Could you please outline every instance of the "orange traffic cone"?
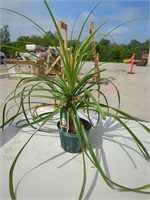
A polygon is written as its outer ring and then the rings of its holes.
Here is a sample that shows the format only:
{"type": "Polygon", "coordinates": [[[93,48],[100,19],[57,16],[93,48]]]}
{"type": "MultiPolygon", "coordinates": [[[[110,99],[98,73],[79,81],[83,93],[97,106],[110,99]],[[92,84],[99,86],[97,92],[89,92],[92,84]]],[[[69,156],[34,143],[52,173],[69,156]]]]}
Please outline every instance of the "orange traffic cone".
{"type": "Polygon", "coordinates": [[[128,74],[134,74],[133,70],[134,60],[134,54],[132,57],[130,69],[130,73],[129,71],[128,74]]]}

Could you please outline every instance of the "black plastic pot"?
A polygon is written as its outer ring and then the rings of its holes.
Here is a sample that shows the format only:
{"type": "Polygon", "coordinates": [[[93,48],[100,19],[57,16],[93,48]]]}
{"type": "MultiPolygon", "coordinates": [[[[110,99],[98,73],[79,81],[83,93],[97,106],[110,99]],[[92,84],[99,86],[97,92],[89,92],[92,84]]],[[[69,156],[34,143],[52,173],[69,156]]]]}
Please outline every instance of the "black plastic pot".
{"type": "MultiPolygon", "coordinates": [[[[61,146],[65,151],[72,153],[78,153],[82,151],[82,148],[77,136],[77,134],[73,134],[68,132],[65,132],[60,129],[60,123],[59,121],[57,125],[58,127],[60,136],[61,146]]],[[[80,120],[83,122],[83,126],[85,121],[86,126],[88,123],[88,127],[87,128],[85,127],[87,134],[87,136],[91,127],[90,123],[87,121],[83,119],[80,120]]]]}

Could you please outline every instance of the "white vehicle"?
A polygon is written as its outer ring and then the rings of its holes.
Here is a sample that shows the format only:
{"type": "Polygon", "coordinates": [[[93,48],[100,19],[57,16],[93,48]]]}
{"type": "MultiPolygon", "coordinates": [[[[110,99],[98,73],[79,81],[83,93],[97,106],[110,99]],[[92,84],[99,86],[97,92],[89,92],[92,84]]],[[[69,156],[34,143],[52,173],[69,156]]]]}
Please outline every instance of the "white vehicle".
{"type": "Polygon", "coordinates": [[[4,64],[4,60],[6,57],[4,52],[0,52],[0,64],[4,64]]]}
{"type": "Polygon", "coordinates": [[[29,53],[34,54],[38,57],[45,59],[46,57],[46,55],[47,47],[33,44],[27,44],[26,47],[26,49],[29,53]]]}

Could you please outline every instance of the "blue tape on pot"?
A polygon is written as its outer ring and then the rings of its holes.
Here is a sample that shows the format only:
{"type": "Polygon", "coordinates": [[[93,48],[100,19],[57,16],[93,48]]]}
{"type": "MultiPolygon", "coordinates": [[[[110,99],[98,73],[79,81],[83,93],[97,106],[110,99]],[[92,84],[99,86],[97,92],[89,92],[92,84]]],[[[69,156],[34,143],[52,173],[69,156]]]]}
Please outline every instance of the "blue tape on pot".
{"type": "MultiPolygon", "coordinates": [[[[64,132],[64,131],[60,129],[60,120],[57,124],[57,125],[59,132],[60,136],[61,146],[65,151],[72,153],[78,153],[82,151],[82,148],[78,139],[77,134],[72,134],[68,132],[64,132]]],[[[89,134],[91,126],[90,123],[85,120],[81,118],[80,120],[83,122],[84,122],[86,121],[86,125],[88,125],[86,128],[87,135],[89,134]]]]}
{"type": "Polygon", "coordinates": [[[72,153],[76,153],[81,152],[82,148],[78,139],[77,134],[72,134],[65,132],[63,132],[63,131],[59,129],[60,138],[61,142],[61,147],[66,151],[72,153]]]}

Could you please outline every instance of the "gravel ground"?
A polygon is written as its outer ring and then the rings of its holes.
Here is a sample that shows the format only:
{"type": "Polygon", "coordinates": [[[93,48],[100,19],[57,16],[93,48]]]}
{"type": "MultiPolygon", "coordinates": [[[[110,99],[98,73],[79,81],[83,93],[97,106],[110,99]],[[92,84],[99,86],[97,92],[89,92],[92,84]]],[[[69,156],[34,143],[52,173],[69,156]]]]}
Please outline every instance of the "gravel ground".
{"type": "MultiPolygon", "coordinates": [[[[133,70],[134,74],[130,74],[126,73],[129,72],[130,68],[130,64],[118,63],[105,63],[100,66],[101,69],[108,69],[102,73],[101,76],[103,78],[107,77],[110,80],[116,85],[120,92],[121,98],[121,109],[138,118],[139,119],[150,122],[150,86],[149,88],[150,82],[150,66],[141,67],[137,66],[134,65],[133,70]]],[[[18,82],[20,80],[11,80],[5,75],[3,75],[7,72],[4,65],[0,65],[0,105],[4,100],[9,93],[15,86],[18,82]]],[[[106,84],[101,85],[101,90],[107,95],[110,105],[115,106],[117,106],[117,98],[116,93],[114,87],[110,84],[106,85],[106,84]]],[[[93,62],[87,62],[84,67],[82,72],[85,73],[93,66],[93,62]]],[[[3,117],[0,117],[0,123],[2,118],[3,117]]],[[[2,112],[2,108],[0,108],[1,113],[2,112]]],[[[101,102],[104,99],[100,99],[101,102]]]]}

